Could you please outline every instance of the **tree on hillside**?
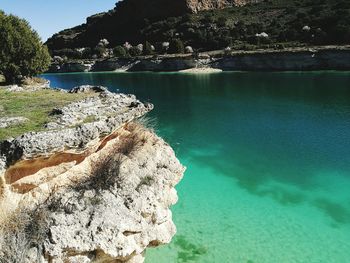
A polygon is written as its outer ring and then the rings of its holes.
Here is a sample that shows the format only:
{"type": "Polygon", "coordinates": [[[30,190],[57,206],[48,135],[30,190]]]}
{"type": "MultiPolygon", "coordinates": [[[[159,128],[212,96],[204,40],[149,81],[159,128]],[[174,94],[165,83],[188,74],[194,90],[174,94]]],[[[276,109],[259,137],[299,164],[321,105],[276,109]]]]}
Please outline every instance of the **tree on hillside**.
{"type": "Polygon", "coordinates": [[[184,46],[183,42],[179,39],[175,39],[171,41],[169,45],[169,53],[173,54],[182,53],[180,54],[184,53],[184,46]]]}
{"type": "Polygon", "coordinates": [[[151,55],[155,52],[154,51],[151,44],[147,41],[146,41],[144,46],[143,53],[145,55],[151,55]]]}
{"type": "Polygon", "coordinates": [[[7,83],[14,83],[19,81],[24,77],[31,77],[47,70],[51,59],[47,47],[43,45],[38,35],[30,26],[28,22],[13,15],[7,15],[2,11],[0,9],[0,71],[5,77],[7,83]]]}
{"type": "Polygon", "coordinates": [[[122,58],[128,57],[127,56],[127,52],[125,48],[119,45],[120,46],[116,46],[113,50],[113,53],[115,57],[122,58]]]}
{"type": "Polygon", "coordinates": [[[140,56],[142,53],[142,51],[136,46],[132,47],[129,49],[129,52],[130,56],[134,57],[136,56],[140,56]]]}

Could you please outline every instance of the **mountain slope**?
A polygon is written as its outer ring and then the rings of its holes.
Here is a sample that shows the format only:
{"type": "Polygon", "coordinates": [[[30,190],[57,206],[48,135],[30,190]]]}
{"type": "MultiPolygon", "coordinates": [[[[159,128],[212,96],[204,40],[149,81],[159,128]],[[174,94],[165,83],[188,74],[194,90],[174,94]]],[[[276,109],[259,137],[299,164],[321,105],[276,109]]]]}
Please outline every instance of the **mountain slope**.
{"type": "Polygon", "coordinates": [[[240,1],[230,2],[225,0],[219,1],[210,0],[206,1],[190,0],[184,1],[162,0],[125,0],[117,4],[114,10],[87,18],[87,23],[74,28],[63,31],[50,38],[47,43],[51,51],[68,48],[89,47],[95,47],[101,38],[107,38],[112,48],[127,41],[134,45],[148,41],[155,45],[159,43],[177,38],[181,39],[186,45],[190,45],[199,50],[209,50],[220,49],[228,46],[237,47],[250,45],[273,44],[293,45],[308,44],[318,45],[331,44],[350,44],[350,0],[301,0],[289,1],[285,0],[251,1],[240,1]],[[259,36],[263,32],[267,33],[259,36]]]}
{"type": "Polygon", "coordinates": [[[150,22],[159,21],[168,17],[177,17],[182,15],[195,13],[206,10],[220,9],[235,6],[242,6],[251,3],[259,2],[262,0],[124,0],[116,3],[116,7],[108,12],[95,15],[88,18],[85,24],[69,29],[60,32],[49,39],[47,43],[50,49],[73,48],[73,47],[94,46],[102,38],[106,38],[113,43],[121,43],[127,41],[139,41],[143,40],[142,36],[138,33],[150,22]]]}

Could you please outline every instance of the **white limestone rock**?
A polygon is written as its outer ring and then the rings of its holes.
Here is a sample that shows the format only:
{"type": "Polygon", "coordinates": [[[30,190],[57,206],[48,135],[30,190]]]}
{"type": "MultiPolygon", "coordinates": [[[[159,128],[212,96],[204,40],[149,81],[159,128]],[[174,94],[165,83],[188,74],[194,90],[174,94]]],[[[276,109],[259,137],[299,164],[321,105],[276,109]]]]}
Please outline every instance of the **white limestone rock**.
{"type": "Polygon", "coordinates": [[[0,128],[6,128],[12,126],[16,126],[26,122],[28,119],[24,117],[2,117],[4,118],[0,118],[0,128]]]}

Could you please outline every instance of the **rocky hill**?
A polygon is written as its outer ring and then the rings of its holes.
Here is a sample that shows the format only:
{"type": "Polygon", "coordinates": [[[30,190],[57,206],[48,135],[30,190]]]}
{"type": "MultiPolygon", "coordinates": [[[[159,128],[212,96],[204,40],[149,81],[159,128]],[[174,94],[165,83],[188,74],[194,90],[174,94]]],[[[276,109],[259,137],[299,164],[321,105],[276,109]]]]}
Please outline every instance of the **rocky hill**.
{"type": "Polygon", "coordinates": [[[65,30],[56,34],[46,42],[50,49],[56,49],[91,46],[92,48],[101,38],[107,38],[110,42],[115,44],[127,41],[135,42],[136,41],[142,41],[142,37],[139,35],[139,31],[146,26],[146,24],[153,21],[158,21],[170,17],[175,17],[207,10],[221,9],[234,6],[241,6],[250,3],[260,2],[262,0],[124,0],[116,3],[116,8],[105,13],[101,13],[87,18],[86,23],[71,29],[65,30]]]}
{"type": "MultiPolygon", "coordinates": [[[[228,46],[232,49],[249,50],[260,48],[275,48],[279,49],[309,45],[342,45],[350,43],[350,2],[346,0],[336,0],[332,1],[320,0],[301,0],[297,1],[279,0],[260,1],[256,0],[246,1],[216,0],[176,0],[125,0],[117,3],[115,8],[109,12],[96,15],[88,18],[85,24],[58,33],[48,40],[47,44],[53,55],[64,56],[75,59],[97,57],[106,55],[98,46],[100,39],[108,39],[107,47],[111,49],[128,42],[134,46],[148,42],[155,47],[154,54],[171,53],[181,52],[164,49],[163,44],[179,40],[186,46],[191,46],[196,51],[222,50],[228,46]]],[[[135,56],[135,52],[129,52],[131,56],[135,56]]]]}
{"type": "Polygon", "coordinates": [[[177,201],[177,195],[174,187],[182,178],[184,168],[176,158],[172,149],[150,129],[145,126],[146,121],[135,120],[153,109],[153,105],[140,102],[133,95],[114,94],[101,87],[82,86],[71,90],[69,94],[97,91],[98,95],[51,110],[51,122],[46,124],[43,131],[25,133],[21,136],[0,141],[0,263],[66,262],[127,262],[138,263],[143,262],[146,248],[169,243],[176,231],[169,207],[177,201]]]}

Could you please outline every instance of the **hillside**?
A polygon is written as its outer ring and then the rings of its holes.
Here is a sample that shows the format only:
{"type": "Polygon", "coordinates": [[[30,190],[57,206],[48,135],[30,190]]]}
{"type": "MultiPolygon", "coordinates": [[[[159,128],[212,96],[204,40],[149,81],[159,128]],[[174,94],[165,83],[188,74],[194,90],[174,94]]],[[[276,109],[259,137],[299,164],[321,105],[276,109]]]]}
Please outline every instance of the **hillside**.
{"type": "Polygon", "coordinates": [[[68,49],[84,47],[90,47],[82,56],[88,57],[97,53],[95,48],[100,39],[105,39],[109,41],[109,49],[127,42],[136,45],[147,41],[156,47],[156,52],[161,52],[161,43],[177,39],[199,51],[221,49],[229,46],[235,49],[254,49],[255,46],[272,45],[280,48],[294,46],[307,45],[350,44],[350,0],[335,0],[331,1],[321,0],[298,0],[294,1],[276,0],[234,2],[220,1],[165,1],[125,0],[116,4],[116,8],[106,13],[99,14],[88,18],[85,24],[58,33],[48,40],[47,44],[52,53],[61,55],[66,53],[70,56],[80,56],[68,49]]]}

